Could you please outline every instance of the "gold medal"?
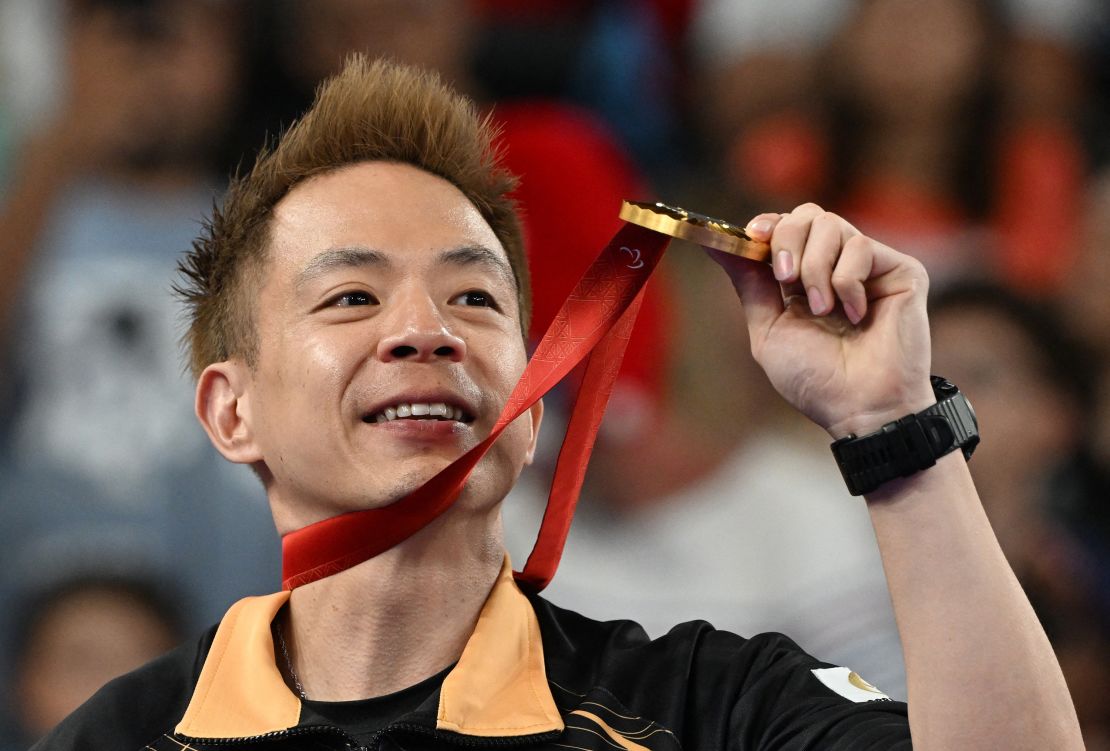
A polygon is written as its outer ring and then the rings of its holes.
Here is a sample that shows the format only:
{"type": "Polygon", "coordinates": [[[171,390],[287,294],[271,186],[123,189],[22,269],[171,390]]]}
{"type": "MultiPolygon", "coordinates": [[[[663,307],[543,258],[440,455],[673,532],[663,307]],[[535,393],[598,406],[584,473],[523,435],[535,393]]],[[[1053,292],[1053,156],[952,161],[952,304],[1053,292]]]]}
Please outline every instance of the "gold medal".
{"type": "Polygon", "coordinates": [[[756,261],[769,261],[771,251],[768,243],[753,240],[743,228],[721,220],[661,203],[623,201],[619,216],[621,220],[670,236],[687,240],[711,248],[756,261]]]}

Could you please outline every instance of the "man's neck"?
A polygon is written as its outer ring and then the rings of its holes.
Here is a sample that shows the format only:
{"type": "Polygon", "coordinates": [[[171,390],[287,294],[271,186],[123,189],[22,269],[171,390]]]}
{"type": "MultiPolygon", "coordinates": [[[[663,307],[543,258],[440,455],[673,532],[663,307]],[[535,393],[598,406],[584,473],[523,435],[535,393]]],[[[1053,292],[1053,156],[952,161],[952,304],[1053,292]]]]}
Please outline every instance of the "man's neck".
{"type": "Polygon", "coordinates": [[[288,607],[279,617],[295,675],[308,698],[325,701],[348,701],[385,695],[409,687],[457,662],[504,561],[504,550],[499,513],[496,509],[482,515],[466,509],[452,509],[419,533],[393,549],[341,573],[293,590],[288,607]]]}

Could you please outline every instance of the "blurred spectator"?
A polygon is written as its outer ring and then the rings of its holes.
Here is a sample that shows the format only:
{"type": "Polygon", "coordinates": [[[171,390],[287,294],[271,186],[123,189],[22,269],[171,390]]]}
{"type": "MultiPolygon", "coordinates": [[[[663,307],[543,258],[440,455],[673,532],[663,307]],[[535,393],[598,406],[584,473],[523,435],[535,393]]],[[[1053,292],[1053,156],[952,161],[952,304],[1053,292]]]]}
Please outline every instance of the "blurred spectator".
{"type": "Polygon", "coordinates": [[[515,3],[510,7],[474,0],[292,0],[286,18],[279,25],[286,41],[277,53],[293,84],[307,93],[353,50],[394,58],[439,72],[448,82],[480,101],[510,101],[520,99],[555,99],[587,109],[599,117],[641,166],[653,174],[673,166],[669,153],[676,142],[674,104],[676,42],[681,35],[680,25],[686,17],[685,0],[658,0],[647,7],[638,0],[605,0],[601,2],[515,3]]]}
{"type": "Polygon", "coordinates": [[[1080,113],[1090,92],[1084,67],[1101,13],[1106,7],[1095,0],[1006,0],[1003,4],[1008,13],[1011,32],[1003,62],[1002,70],[1011,116],[1020,120],[1071,119],[1080,113]]]}
{"type": "MultiPolygon", "coordinates": [[[[785,42],[803,26],[765,17],[748,36],[769,37],[771,55],[761,63],[765,41],[748,56],[739,44],[730,66],[705,56],[707,92],[722,92],[721,101],[706,108],[707,123],[737,194],[760,210],[781,210],[814,198],[845,215],[875,237],[923,259],[936,281],[988,264],[1011,283],[1040,296],[1057,290],[1074,259],[1073,240],[1086,163],[1074,122],[1084,88],[1076,50],[1060,38],[1039,36],[1037,2],[974,0],[858,0],[849,4],[823,4],[816,18],[809,39],[835,32],[821,53],[785,42]],[[747,66],[768,73],[763,82],[754,82],[747,66]],[[1028,63],[1033,58],[1053,61],[1051,65],[1028,63]]],[[[724,43],[725,29],[700,37],[724,43]]],[[[1086,3],[1064,4],[1081,13],[1086,3]]]]}
{"type": "Polygon", "coordinates": [[[1083,371],[1094,383],[1093,405],[1085,411],[1088,427],[1084,443],[1090,466],[1086,476],[1093,479],[1094,489],[1086,488],[1071,515],[1081,521],[1075,525],[1081,536],[1092,536],[1091,546],[1100,551],[1101,569],[1100,595],[1105,610],[1110,614],[1110,507],[1104,501],[1110,491],[1110,324],[1110,297],[1105,293],[1110,286],[1110,173],[1104,173],[1090,186],[1078,261],[1059,300],[1069,322],[1095,357],[1083,364],[1083,371]]]}
{"type": "Polygon", "coordinates": [[[842,23],[852,0],[755,0],[746,3],[729,0],[704,0],[697,6],[690,34],[691,96],[686,102],[706,142],[708,163],[719,172],[736,214],[788,210],[803,202],[823,198],[824,180],[828,170],[829,150],[822,113],[823,98],[818,83],[822,51],[842,23]]]}
{"type": "MultiPolygon", "coordinates": [[[[695,84],[696,98],[690,104],[698,109],[699,118],[719,150],[756,121],[802,110],[814,95],[819,53],[840,25],[851,0],[703,0],[697,5],[691,28],[691,53],[696,71],[695,84]]],[[[793,159],[796,155],[784,153],[781,158],[793,159]]]]}
{"type": "Polygon", "coordinates": [[[1001,20],[987,3],[974,0],[937,0],[927,3],[875,0],[860,0],[846,19],[828,50],[833,137],[828,189],[831,201],[865,231],[926,261],[934,278],[981,264],[985,241],[972,233],[987,211],[993,171],[992,139],[998,136],[995,128],[998,102],[996,61],[1000,43],[1001,20]]]}
{"type": "Polygon", "coordinates": [[[322,79],[339,71],[346,56],[352,52],[363,51],[374,56],[387,57],[439,72],[447,83],[474,96],[469,64],[475,23],[469,2],[457,0],[294,0],[288,5],[287,33],[293,35],[295,42],[286,46],[286,65],[301,86],[311,92],[322,79]]]}
{"type": "Polygon", "coordinates": [[[12,651],[16,661],[15,679],[10,688],[21,749],[46,733],[108,681],[134,669],[172,648],[183,638],[180,604],[161,581],[110,574],[104,575],[81,575],[63,580],[37,592],[21,608],[12,651]]]}
{"type": "Polygon", "coordinates": [[[0,326],[15,366],[3,369],[22,391],[12,447],[18,461],[52,463],[88,473],[93,481],[130,491],[167,459],[183,462],[196,455],[203,439],[192,423],[177,347],[177,310],[167,290],[177,254],[186,247],[217,192],[210,145],[223,128],[235,90],[232,33],[223,5],[172,0],[125,3],[106,0],[72,0],[68,10],[68,94],[55,119],[30,137],[19,154],[0,207],[0,326]]]}
{"type": "Polygon", "coordinates": [[[977,410],[983,440],[970,466],[987,514],[1009,562],[1029,596],[1061,660],[1090,748],[1107,748],[1110,736],[1110,613],[1098,596],[1100,571],[1099,546],[1105,551],[1108,540],[1097,540],[1088,522],[1081,521],[1082,509],[1104,505],[1106,485],[1096,478],[1076,476],[1086,465],[1076,459],[1089,433],[1085,426],[1093,401],[1085,359],[1055,314],[1012,293],[992,285],[962,285],[933,296],[931,317],[934,353],[932,369],[959,384],[977,410]],[[1075,524],[1086,526],[1086,541],[1075,533],[1075,524]],[[1096,495],[1075,497],[1085,491],[1096,495]]]}
{"type": "MultiPolygon", "coordinates": [[[[1110,288],[1110,172],[1104,172],[1090,183],[1087,194],[1077,261],[1059,299],[1070,324],[1087,345],[1105,361],[1110,357],[1110,297],[1107,293],[1110,288]]],[[[1110,444],[1107,445],[1107,459],[1110,459],[1110,444]]]]}
{"type": "Polygon", "coordinates": [[[233,470],[217,456],[193,417],[191,387],[179,351],[179,307],[169,291],[177,258],[189,245],[221,188],[218,145],[237,100],[239,12],[235,4],[213,0],[68,0],[61,18],[66,61],[63,93],[53,116],[29,134],[14,155],[8,181],[0,191],[0,398],[10,416],[8,434],[0,436],[0,570],[0,593],[5,592],[11,572],[62,539],[79,540],[93,528],[110,528],[130,545],[150,550],[143,563],[174,572],[181,586],[198,596],[194,616],[208,622],[245,591],[273,588],[278,575],[276,533],[266,534],[269,515],[261,489],[244,469],[233,470]]]}
{"type": "Polygon", "coordinates": [[[677,131],[681,115],[675,109],[679,96],[679,70],[680,49],[694,0],[573,0],[518,3],[504,0],[471,0],[481,20],[475,45],[473,69],[488,98],[503,102],[519,99],[552,98],[590,110],[601,119],[653,179],[665,178],[684,165],[673,153],[683,145],[677,131]]]}
{"type": "Polygon", "coordinates": [[[0,6],[0,99],[9,127],[13,133],[25,134],[50,117],[50,110],[58,94],[58,69],[57,52],[61,45],[60,37],[62,30],[59,21],[63,0],[5,0],[0,6]]]}
{"type": "Polygon", "coordinates": [[[1057,288],[1074,256],[1074,235],[1085,164],[1069,112],[1061,107],[1046,110],[1027,106],[1029,81],[1007,62],[1013,39],[1002,9],[982,0],[939,0],[927,3],[863,1],[830,48],[835,128],[830,191],[836,205],[861,225],[894,246],[918,254],[938,277],[990,263],[1009,281],[1042,296],[1057,288]],[[1031,109],[1044,114],[1030,118],[1031,109]]]}

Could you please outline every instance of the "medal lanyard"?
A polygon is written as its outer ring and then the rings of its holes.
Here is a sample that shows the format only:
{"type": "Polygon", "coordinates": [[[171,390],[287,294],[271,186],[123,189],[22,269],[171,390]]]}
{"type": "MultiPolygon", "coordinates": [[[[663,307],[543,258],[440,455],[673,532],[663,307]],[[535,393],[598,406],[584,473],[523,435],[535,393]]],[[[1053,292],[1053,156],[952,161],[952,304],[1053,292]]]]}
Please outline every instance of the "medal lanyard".
{"type": "Polygon", "coordinates": [[[489,436],[407,496],[389,506],[351,512],[317,522],[282,537],[283,587],[290,590],[348,569],[399,544],[445,512],[459,496],[471,472],[507,426],[536,403],[580,362],[586,361],[554,473],[548,501],[536,542],[522,570],[513,574],[523,588],[540,592],[556,573],[596,436],[642,300],[643,288],[673,236],[683,237],[749,257],[763,256],[763,244],[744,243],[755,252],[740,252],[734,236],[727,244],[721,236],[726,230],[736,237],[737,227],[659,204],[625,203],[620,216],[630,223],[621,228],[583,275],[543,336],[489,436]]]}

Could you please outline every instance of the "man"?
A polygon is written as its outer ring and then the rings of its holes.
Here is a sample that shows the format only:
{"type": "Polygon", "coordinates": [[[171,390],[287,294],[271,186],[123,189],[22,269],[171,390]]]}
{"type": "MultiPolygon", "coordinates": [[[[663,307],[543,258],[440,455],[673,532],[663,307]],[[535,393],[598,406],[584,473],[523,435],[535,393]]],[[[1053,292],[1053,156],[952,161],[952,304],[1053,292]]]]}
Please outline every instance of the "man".
{"type": "MultiPolygon", "coordinates": [[[[214,444],[229,460],[252,465],[265,487],[281,534],[351,511],[388,506],[407,495],[489,434],[524,365],[528,286],[507,177],[492,162],[489,137],[465,103],[420,73],[356,58],[322,89],[312,110],[236,184],[186,264],[198,416],[214,444]]],[[[692,622],[651,643],[635,623],[596,623],[517,590],[504,559],[498,506],[532,456],[543,408],[537,403],[510,426],[477,467],[456,504],[417,533],[370,560],[286,593],[244,600],[232,607],[215,632],[109,685],[40,744],[39,748],[210,749],[444,748],[461,745],[584,748],[908,748],[907,711],[847,670],[819,663],[778,634],[745,639],[692,622]]],[[[959,452],[911,477],[885,483],[868,498],[906,648],[913,736],[920,748],[1080,748],[1073,709],[1052,652],[990,533],[959,452]]],[[[749,230],[775,250],[774,267],[719,256],[745,303],[756,358],[785,397],[836,437],[867,433],[937,401],[930,388],[924,273],[915,261],[860,235],[845,221],[808,204],[787,215],[761,215],[749,230]]]]}

